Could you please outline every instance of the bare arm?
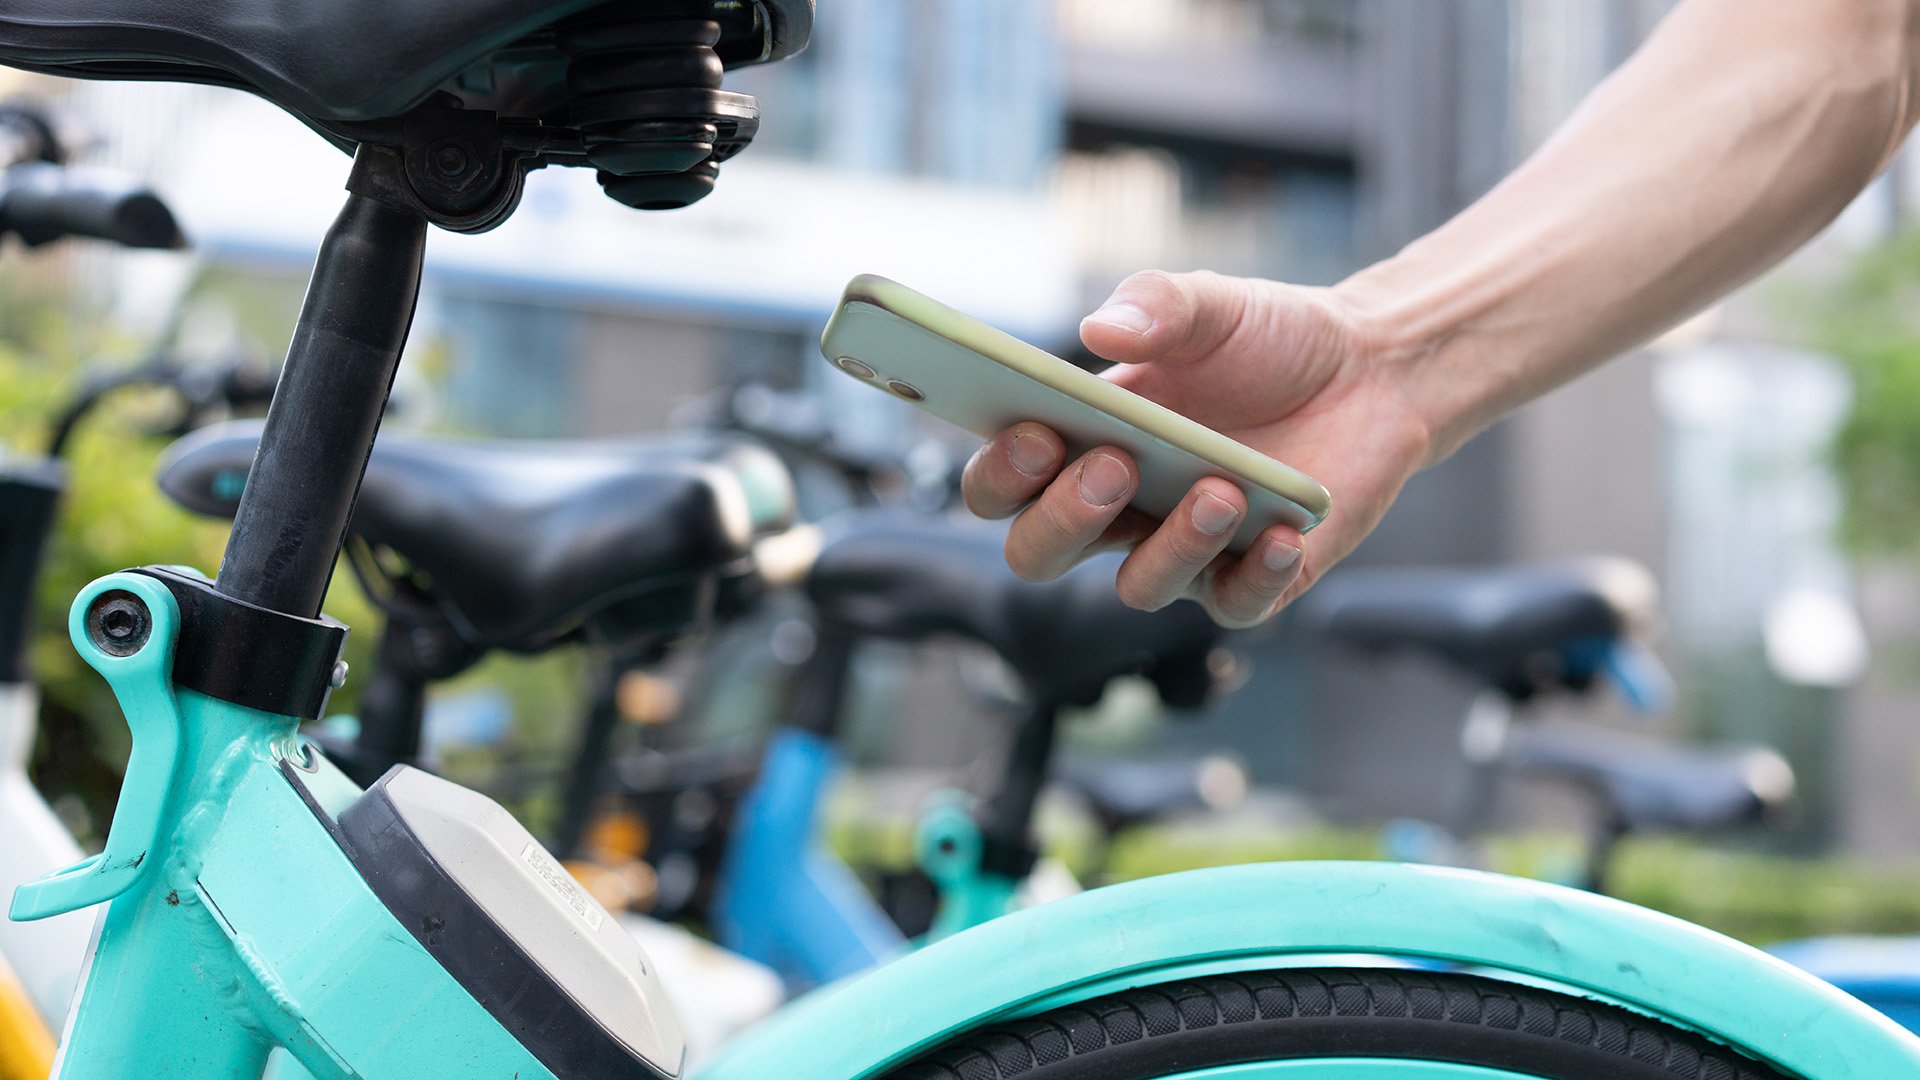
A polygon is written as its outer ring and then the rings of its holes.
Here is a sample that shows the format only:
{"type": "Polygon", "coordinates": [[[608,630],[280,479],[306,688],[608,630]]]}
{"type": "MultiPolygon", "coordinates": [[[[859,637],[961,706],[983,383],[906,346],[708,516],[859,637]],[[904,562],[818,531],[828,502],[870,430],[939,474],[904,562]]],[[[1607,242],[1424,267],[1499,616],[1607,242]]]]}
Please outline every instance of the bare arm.
{"type": "Polygon", "coordinates": [[[1309,539],[1277,526],[1238,561],[1221,554],[1245,499],[1226,481],[1203,481],[1163,523],[1124,508],[1138,478],[1125,454],[1108,447],[1068,463],[1058,436],[1036,425],[1017,425],[990,442],[968,467],[968,504],[985,516],[1017,515],[1007,543],[1008,563],[1031,578],[1056,575],[1093,549],[1132,548],[1118,583],[1123,599],[1149,609],[1192,595],[1229,626],[1259,622],[1302,591],[1371,532],[1410,474],[1444,457],[1501,414],[1656,334],[1783,258],[1832,219],[1882,168],[1915,122],[1920,40],[1920,0],[1687,0],[1524,166],[1448,224],[1330,290],[1201,274],[1138,273],[1081,325],[1089,348],[1123,365],[1115,380],[1319,478],[1334,495],[1334,513],[1309,539]]]}
{"type": "Polygon", "coordinates": [[[1335,290],[1374,321],[1407,368],[1408,390],[1432,423],[1435,456],[1442,456],[1499,415],[1669,327],[1785,257],[1828,223],[1884,167],[1915,122],[1920,5],[1906,0],[1691,0],[1679,6],[1638,53],[1596,91],[1540,151],[1483,199],[1397,256],[1357,274],[1335,290]]]}

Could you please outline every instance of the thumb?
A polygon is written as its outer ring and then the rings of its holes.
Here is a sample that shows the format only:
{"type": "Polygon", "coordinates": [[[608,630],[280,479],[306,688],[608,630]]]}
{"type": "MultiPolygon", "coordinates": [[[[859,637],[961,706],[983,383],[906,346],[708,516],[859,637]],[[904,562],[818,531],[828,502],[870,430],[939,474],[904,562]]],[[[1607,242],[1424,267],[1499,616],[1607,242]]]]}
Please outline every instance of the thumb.
{"type": "Polygon", "coordinates": [[[1176,274],[1152,269],[1131,276],[1120,283],[1106,302],[1081,322],[1081,339],[1092,352],[1108,360],[1128,364],[1156,361],[1192,361],[1208,355],[1228,344],[1243,331],[1252,302],[1252,281],[1201,271],[1176,274]]]}

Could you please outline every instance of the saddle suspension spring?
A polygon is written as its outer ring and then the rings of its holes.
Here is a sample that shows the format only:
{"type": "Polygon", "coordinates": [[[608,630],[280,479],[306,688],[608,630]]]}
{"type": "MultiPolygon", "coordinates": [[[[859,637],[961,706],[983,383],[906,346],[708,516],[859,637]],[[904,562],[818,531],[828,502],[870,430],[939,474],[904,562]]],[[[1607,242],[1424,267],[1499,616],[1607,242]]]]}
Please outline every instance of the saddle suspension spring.
{"type": "Polygon", "coordinates": [[[751,18],[753,5],[732,0],[667,0],[639,6],[626,3],[603,4],[557,26],[557,43],[567,58],[571,124],[580,131],[586,153],[609,197],[640,210],[683,207],[703,197],[714,187],[719,165],[749,143],[758,127],[758,107],[752,96],[720,90],[724,64],[716,48],[722,37],[722,19],[751,18]]]}

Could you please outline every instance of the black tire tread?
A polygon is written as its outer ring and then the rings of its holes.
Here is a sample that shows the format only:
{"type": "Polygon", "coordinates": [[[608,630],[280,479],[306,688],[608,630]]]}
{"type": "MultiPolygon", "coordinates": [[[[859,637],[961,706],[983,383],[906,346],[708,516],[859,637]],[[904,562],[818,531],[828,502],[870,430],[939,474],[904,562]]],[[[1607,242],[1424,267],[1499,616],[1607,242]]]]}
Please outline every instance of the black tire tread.
{"type": "Polygon", "coordinates": [[[1119,992],[1024,1019],[979,1028],[882,1075],[882,1080],[1143,1080],[1218,1065],[1320,1056],[1410,1057],[1514,1069],[1557,1080],[1783,1080],[1783,1074],[1700,1037],[1613,1006],[1481,977],[1394,969],[1304,969],[1217,975],[1119,992]]]}

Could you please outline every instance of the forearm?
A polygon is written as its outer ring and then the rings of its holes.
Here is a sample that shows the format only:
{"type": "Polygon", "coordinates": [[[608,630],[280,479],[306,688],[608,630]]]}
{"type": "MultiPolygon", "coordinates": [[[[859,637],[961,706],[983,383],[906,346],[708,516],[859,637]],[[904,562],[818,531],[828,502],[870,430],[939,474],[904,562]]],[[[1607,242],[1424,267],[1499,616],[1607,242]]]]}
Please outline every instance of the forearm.
{"type": "Polygon", "coordinates": [[[1402,371],[1408,401],[1428,425],[1433,458],[1442,457],[1500,414],[1664,330],[1778,261],[1825,225],[1881,170],[1915,120],[1920,3],[1907,0],[1686,0],[1631,61],[1594,92],[1565,126],[1520,169],[1451,222],[1335,289],[1402,371]]]}

